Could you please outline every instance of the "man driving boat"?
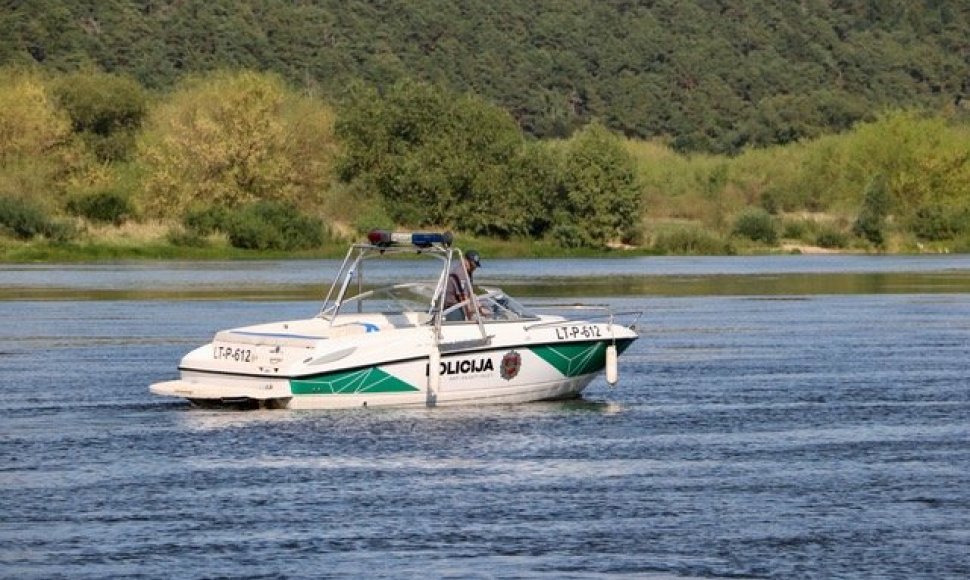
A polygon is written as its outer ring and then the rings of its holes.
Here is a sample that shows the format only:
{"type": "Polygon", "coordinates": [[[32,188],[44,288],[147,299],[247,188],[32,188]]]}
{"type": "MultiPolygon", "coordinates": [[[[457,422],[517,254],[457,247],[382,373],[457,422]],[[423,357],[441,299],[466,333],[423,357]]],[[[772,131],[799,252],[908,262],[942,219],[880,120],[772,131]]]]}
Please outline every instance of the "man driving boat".
{"type": "Polygon", "coordinates": [[[473,274],[475,270],[481,267],[480,256],[476,250],[470,250],[465,254],[463,259],[452,264],[448,277],[445,293],[444,309],[446,310],[464,301],[469,300],[461,308],[457,308],[448,313],[444,319],[450,321],[472,320],[474,312],[473,308],[478,304],[474,300],[470,300],[473,296],[473,274]]]}

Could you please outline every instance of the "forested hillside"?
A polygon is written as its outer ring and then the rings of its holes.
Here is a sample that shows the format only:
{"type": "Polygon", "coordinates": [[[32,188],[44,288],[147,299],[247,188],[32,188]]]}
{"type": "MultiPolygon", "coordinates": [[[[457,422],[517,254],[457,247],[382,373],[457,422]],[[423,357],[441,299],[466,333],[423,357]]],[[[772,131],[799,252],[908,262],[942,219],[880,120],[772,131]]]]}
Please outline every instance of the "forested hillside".
{"type": "Polygon", "coordinates": [[[237,252],[322,252],[373,227],[448,228],[479,245],[521,254],[597,251],[620,246],[648,252],[701,254],[822,248],[855,251],[970,251],[970,5],[964,0],[643,1],[599,0],[335,1],[206,0],[130,1],[34,0],[0,5],[0,259],[191,255],[223,257],[237,252]]]}
{"type": "Polygon", "coordinates": [[[427,81],[457,92],[469,92],[505,108],[527,133],[541,137],[563,137],[593,119],[632,138],[664,138],[675,150],[736,153],[748,147],[787,143],[846,129],[888,107],[964,113],[970,106],[970,4],[964,0],[504,0],[329,0],[286,2],[275,0],[31,0],[0,3],[0,66],[35,63],[50,71],[67,72],[86,67],[132,76],[147,88],[168,90],[186,74],[226,68],[275,71],[295,85],[332,99],[355,78],[386,88],[403,78],[427,81]]]}

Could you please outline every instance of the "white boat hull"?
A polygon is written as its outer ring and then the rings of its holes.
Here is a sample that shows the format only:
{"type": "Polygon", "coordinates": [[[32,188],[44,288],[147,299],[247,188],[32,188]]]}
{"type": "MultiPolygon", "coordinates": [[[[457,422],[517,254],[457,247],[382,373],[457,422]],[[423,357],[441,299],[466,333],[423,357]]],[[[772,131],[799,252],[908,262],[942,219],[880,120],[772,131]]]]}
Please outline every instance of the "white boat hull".
{"type": "Polygon", "coordinates": [[[518,324],[491,324],[489,341],[476,340],[473,325],[457,325],[445,330],[452,340],[435,344],[428,326],[383,333],[380,319],[360,323],[368,332],[316,339],[318,319],[241,329],[220,334],[217,341],[193,351],[182,360],[180,380],[152,384],[152,393],[183,398],[204,405],[239,404],[296,409],[333,409],[359,407],[506,404],[579,397],[591,381],[605,369],[607,345],[615,344],[622,350],[636,338],[636,333],[626,327],[610,324],[550,325],[529,330],[518,324]],[[438,373],[435,378],[430,371],[432,358],[437,358],[438,373]],[[434,348],[442,351],[435,357],[434,348]]]}

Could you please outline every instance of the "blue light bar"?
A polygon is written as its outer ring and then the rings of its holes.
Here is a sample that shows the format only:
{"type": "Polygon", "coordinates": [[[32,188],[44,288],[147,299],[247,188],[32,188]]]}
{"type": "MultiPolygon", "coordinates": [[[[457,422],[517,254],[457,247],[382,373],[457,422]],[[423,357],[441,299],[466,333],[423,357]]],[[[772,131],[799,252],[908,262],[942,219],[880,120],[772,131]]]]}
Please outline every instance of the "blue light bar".
{"type": "Polygon", "coordinates": [[[426,248],[436,244],[440,244],[444,246],[450,246],[453,241],[453,235],[449,232],[440,233],[420,232],[404,233],[385,230],[372,230],[367,236],[369,242],[374,245],[379,246],[388,246],[397,244],[412,245],[422,248],[426,248]]]}

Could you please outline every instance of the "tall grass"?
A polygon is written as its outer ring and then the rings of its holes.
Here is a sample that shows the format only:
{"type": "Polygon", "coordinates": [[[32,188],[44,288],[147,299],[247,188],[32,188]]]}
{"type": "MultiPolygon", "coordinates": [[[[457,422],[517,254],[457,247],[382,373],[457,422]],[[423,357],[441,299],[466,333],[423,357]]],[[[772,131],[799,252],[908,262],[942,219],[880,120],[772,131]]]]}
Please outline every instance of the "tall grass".
{"type": "MultiPolygon", "coordinates": [[[[647,230],[653,220],[682,219],[698,223],[708,230],[725,236],[739,217],[755,207],[780,215],[823,214],[830,220],[854,222],[865,210],[866,187],[879,175],[887,182],[887,220],[895,225],[888,234],[904,237],[913,235],[924,240],[957,240],[970,231],[970,196],[970,125],[952,124],[942,116],[929,117],[913,112],[887,112],[870,123],[860,124],[849,132],[767,149],[751,149],[735,157],[678,154],[659,142],[627,141],[627,149],[637,160],[643,195],[644,221],[647,230]]],[[[829,227],[820,240],[829,245],[847,245],[851,231],[829,227]]],[[[882,245],[855,234],[863,244],[882,245]]],[[[809,232],[816,237],[822,232],[816,230],[809,232]]]]}

